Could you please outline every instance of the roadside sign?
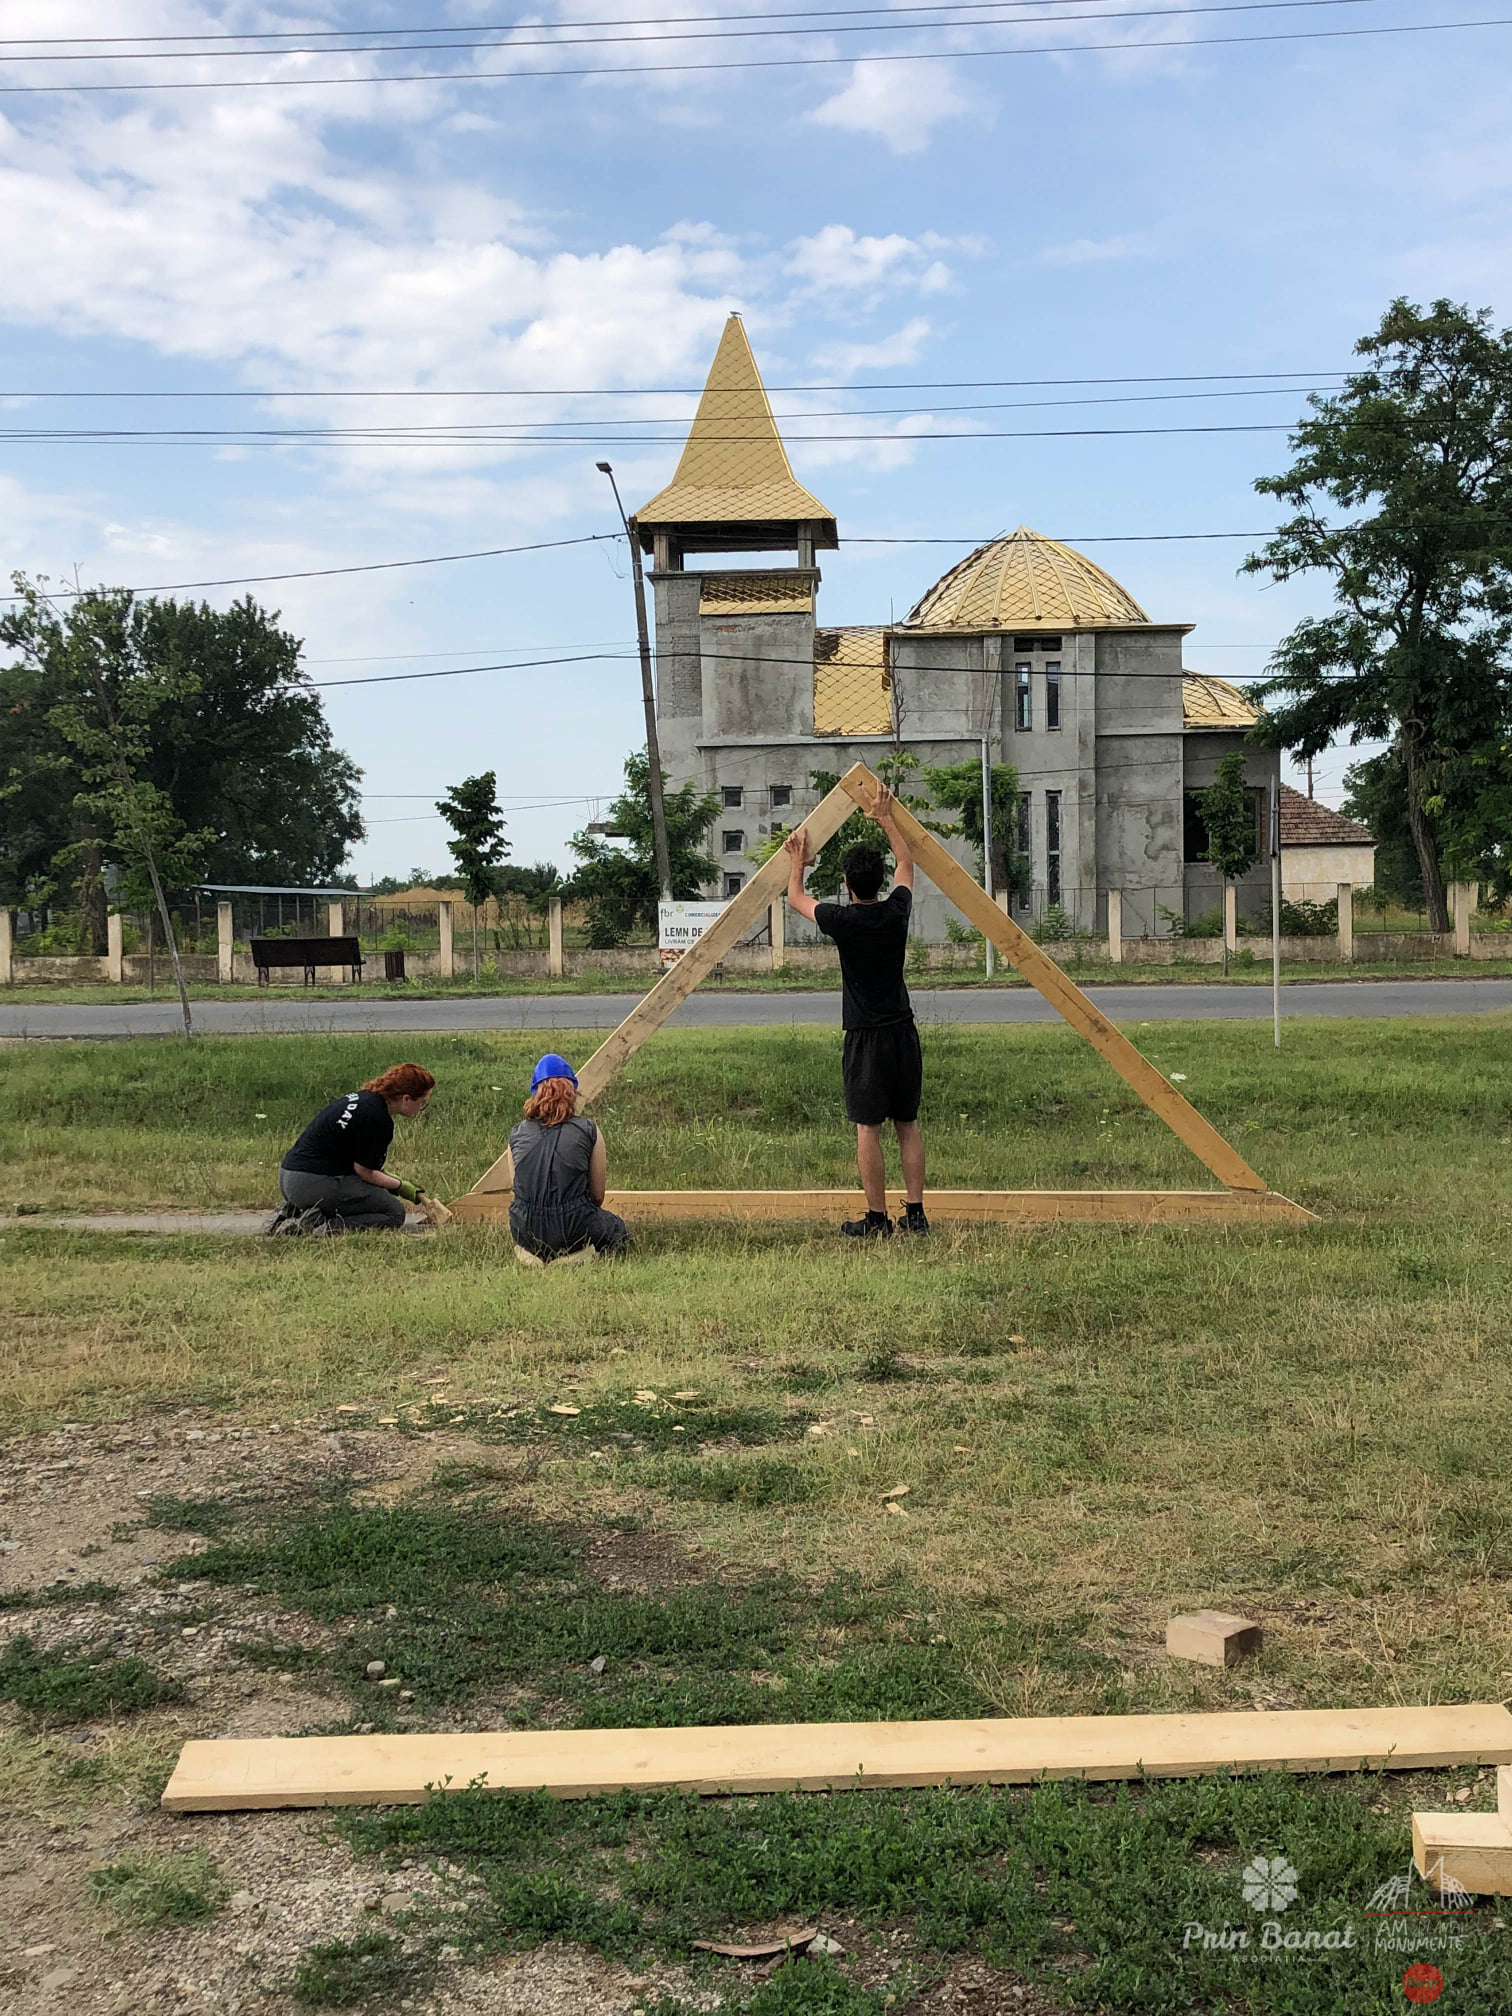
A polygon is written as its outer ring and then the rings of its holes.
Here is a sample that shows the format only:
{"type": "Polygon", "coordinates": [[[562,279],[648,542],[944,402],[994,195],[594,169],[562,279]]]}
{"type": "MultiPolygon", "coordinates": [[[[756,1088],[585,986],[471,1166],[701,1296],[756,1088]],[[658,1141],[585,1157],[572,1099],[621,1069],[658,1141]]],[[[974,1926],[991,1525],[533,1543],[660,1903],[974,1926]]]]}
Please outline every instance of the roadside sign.
{"type": "Polygon", "coordinates": [[[726,906],[721,902],[664,902],[659,903],[659,948],[663,967],[671,964],[696,942],[719,917],[726,906]]]}

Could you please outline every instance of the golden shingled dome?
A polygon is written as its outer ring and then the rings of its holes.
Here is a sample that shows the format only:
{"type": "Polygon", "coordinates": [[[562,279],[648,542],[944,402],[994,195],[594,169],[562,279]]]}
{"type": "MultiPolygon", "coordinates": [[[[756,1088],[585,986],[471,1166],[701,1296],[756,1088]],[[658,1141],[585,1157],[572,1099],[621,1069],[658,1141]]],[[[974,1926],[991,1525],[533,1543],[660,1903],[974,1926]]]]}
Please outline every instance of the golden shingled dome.
{"type": "Polygon", "coordinates": [[[1033,625],[1069,630],[1148,624],[1148,615],[1118,582],[1083,554],[1020,525],[1016,531],[976,550],[953,568],[924,595],[905,620],[905,627],[935,630],[995,631],[1033,625]]]}

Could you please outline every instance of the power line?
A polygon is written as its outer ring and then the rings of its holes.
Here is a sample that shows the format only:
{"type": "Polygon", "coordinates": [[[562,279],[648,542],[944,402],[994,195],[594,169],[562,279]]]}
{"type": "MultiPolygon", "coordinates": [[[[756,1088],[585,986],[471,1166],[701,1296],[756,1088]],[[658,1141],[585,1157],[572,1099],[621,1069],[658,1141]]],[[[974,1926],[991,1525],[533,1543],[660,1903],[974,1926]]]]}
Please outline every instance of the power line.
{"type": "MultiPolygon", "coordinates": [[[[185,31],[176,34],[117,36],[0,37],[0,47],[76,47],[84,42],[97,47],[137,46],[167,42],[204,44],[263,41],[344,41],[363,36],[415,36],[437,32],[434,22],[410,27],[211,32],[185,31]]],[[[682,26],[751,21],[850,19],[865,15],[891,16],[894,8],[881,4],[872,6],[631,17],[605,17],[552,24],[560,31],[636,27],[682,26]]],[[[498,23],[458,23],[455,35],[503,35],[544,24],[535,20],[498,23]]],[[[895,11],[923,14],[954,12],[979,0],[920,0],[920,4],[904,5],[895,11]]],[[[1035,4],[1035,0],[991,0],[994,5],[1035,4]]],[[[402,53],[414,44],[396,44],[394,53],[402,53]]],[[[306,53],[279,49],[268,54],[306,53]]],[[[348,53],[343,49],[307,53],[348,53]]]]}
{"type": "MultiPolygon", "coordinates": [[[[339,388],[142,390],[115,391],[88,389],[27,391],[0,391],[0,400],[96,399],[146,400],[209,399],[276,401],[288,399],[359,399],[635,397],[699,396],[704,386],[631,387],[425,388],[368,390],[339,388]]],[[[881,381],[864,386],[835,382],[767,385],[768,392],[797,393],[883,391],[1001,390],[1081,386],[1210,383],[1249,383],[1256,380],[1334,379],[1342,373],[1333,370],[1309,371],[1168,374],[1082,378],[981,381],[881,381]]],[[[1307,391],[1308,386],[1280,388],[1307,391]]]]}
{"type": "MultiPolygon", "coordinates": [[[[246,79],[190,79],[44,85],[0,85],[0,95],[56,95],[128,92],[221,91],[428,83],[477,84],[484,82],[629,75],[641,76],[803,68],[958,60],[968,54],[974,62],[996,58],[1025,58],[1048,54],[1139,53],[1162,48],[1193,49],[1313,40],[1412,35],[1512,26],[1512,16],[1471,20],[1212,37],[1171,37],[1130,42],[1041,45],[993,49],[890,52],[740,59],[724,62],[610,65],[353,76],[246,79]]],[[[1041,20],[1077,17],[1036,17],[1041,20]]]]}
{"type": "MultiPolygon", "coordinates": [[[[606,446],[602,433],[547,437],[500,433],[396,430],[390,432],[326,430],[26,430],[0,430],[0,441],[15,446],[66,445],[281,448],[294,446],[349,449],[484,447],[539,450],[606,446]]],[[[865,442],[895,444],[919,441],[966,443],[998,440],[1197,435],[1294,431],[1295,422],[1271,423],[1202,423],[1164,427],[1084,428],[1012,430],[997,429],[888,431],[785,435],[785,444],[818,445],[865,442]]],[[[608,446],[685,446],[685,435],[616,435],[608,446]]],[[[770,439],[769,435],[703,435],[707,444],[742,445],[770,439]]]]}
{"type": "MultiPolygon", "coordinates": [[[[451,40],[400,45],[351,42],[329,50],[297,45],[273,50],[251,46],[232,49],[188,48],[168,50],[136,48],[102,55],[93,50],[61,54],[47,52],[0,57],[4,63],[169,62],[322,55],[408,54],[544,47],[604,46],[710,40],[727,40],[793,36],[938,32],[955,28],[1017,27],[1017,22],[982,18],[945,21],[877,20],[833,26],[822,16],[814,26],[797,25],[813,17],[794,13],[779,19],[789,25],[765,25],[753,28],[701,27],[686,31],[679,29],[652,38],[629,34],[572,34],[555,27],[546,35],[527,36],[509,29],[509,40],[451,40]]],[[[1100,11],[1068,14],[1036,14],[1023,17],[1031,25],[1069,21],[1159,18],[1175,15],[1289,10],[1310,7],[1373,5],[1379,0],[1213,0],[1187,8],[1159,7],[1102,10],[1101,0],[1079,0],[1079,4],[1100,11]]],[[[1051,4],[1051,0],[954,0],[954,4],[904,9],[900,12],[984,16],[1051,4]]],[[[610,21],[599,25],[610,29],[626,25],[610,21]]],[[[878,8],[868,11],[889,16],[893,10],[878,8]]]]}
{"type": "MultiPolygon", "coordinates": [[[[290,581],[354,575],[556,549],[590,543],[623,540],[623,533],[588,535],[508,547],[376,563],[363,563],[282,573],[268,573],[250,577],[234,577],[132,588],[124,591],[135,595],[177,592],[208,588],[258,585],[290,581]]],[[[99,591],[61,586],[54,591],[54,598],[72,599],[99,591]]],[[[16,595],[2,595],[0,601],[18,601],[24,598],[16,595]]]]}
{"type": "Polygon", "coordinates": [[[404,674],[366,675],[344,679],[306,682],[313,690],[324,690],[348,686],[381,683],[406,683],[415,681],[466,676],[476,673],[533,669],[569,664],[607,662],[613,659],[635,657],[636,653],[627,651],[576,654],[509,663],[450,668],[404,674]]]}

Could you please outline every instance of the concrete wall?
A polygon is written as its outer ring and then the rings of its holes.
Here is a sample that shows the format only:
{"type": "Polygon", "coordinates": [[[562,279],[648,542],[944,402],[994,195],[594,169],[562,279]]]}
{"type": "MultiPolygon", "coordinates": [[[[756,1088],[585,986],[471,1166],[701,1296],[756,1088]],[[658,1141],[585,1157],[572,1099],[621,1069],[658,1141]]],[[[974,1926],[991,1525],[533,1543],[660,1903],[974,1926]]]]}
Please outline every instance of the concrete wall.
{"type": "Polygon", "coordinates": [[[1374,885],[1374,845],[1356,846],[1282,846],[1282,894],[1294,901],[1328,902],[1335,899],[1339,882],[1351,883],[1357,890],[1374,885]]]}
{"type": "Polygon", "coordinates": [[[1160,930],[1157,903],[1179,910],[1183,886],[1182,853],[1183,730],[1181,652],[1184,627],[1174,626],[1158,630],[1098,632],[1092,640],[1097,672],[1095,882],[1102,889],[1117,887],[1123,891],[1124,929],[1131,939],[1160,930]]]}

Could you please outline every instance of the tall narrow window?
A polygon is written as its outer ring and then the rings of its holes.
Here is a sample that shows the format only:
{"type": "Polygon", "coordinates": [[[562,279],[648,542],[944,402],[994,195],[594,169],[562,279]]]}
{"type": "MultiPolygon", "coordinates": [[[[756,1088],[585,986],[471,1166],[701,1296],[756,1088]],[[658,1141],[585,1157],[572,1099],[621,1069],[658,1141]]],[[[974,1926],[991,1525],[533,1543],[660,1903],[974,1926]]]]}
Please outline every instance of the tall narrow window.
{"type": "Polygon", "coordinates": [[[1025,662],[1015,665],[1015,727],[1021,733],[1032,729],[1031,666],[1025,662]]]}
{"type": "Polygon", "coordinates": [[[1062,896],[1061,865],[1061,808],[1062,794],[1058,791],[1046,791],[1046,895],[1048,904],[1060,904],[1062,896]]]}
{"type": "Polygon", "coordinates": [[[732,898],[738,894],[743,885],[745,878],[743,873],[730,871],[725,873],[723,879],[723,892],[726,899],[732,898]]]}
{"type": "Polygon", "coordinates": [[[1046,693],[1046,730],[1059,730],[1061,725],[1061,669],[1059,661],[1048,661],[1045,667],[1046,693]]]}
{"type": "MultiPolygon", "coordinates": [[[[1032,831],[1031,814],[1032,798],[1030,793],[1024,792],[1018,794],[1016,824],[1016,852],[1025,866],[1025,882],[1032,882],[1032,831]]],[[[1027,890],[1021,902],[1027,905],[1028,899],[1027,890]]]]}

